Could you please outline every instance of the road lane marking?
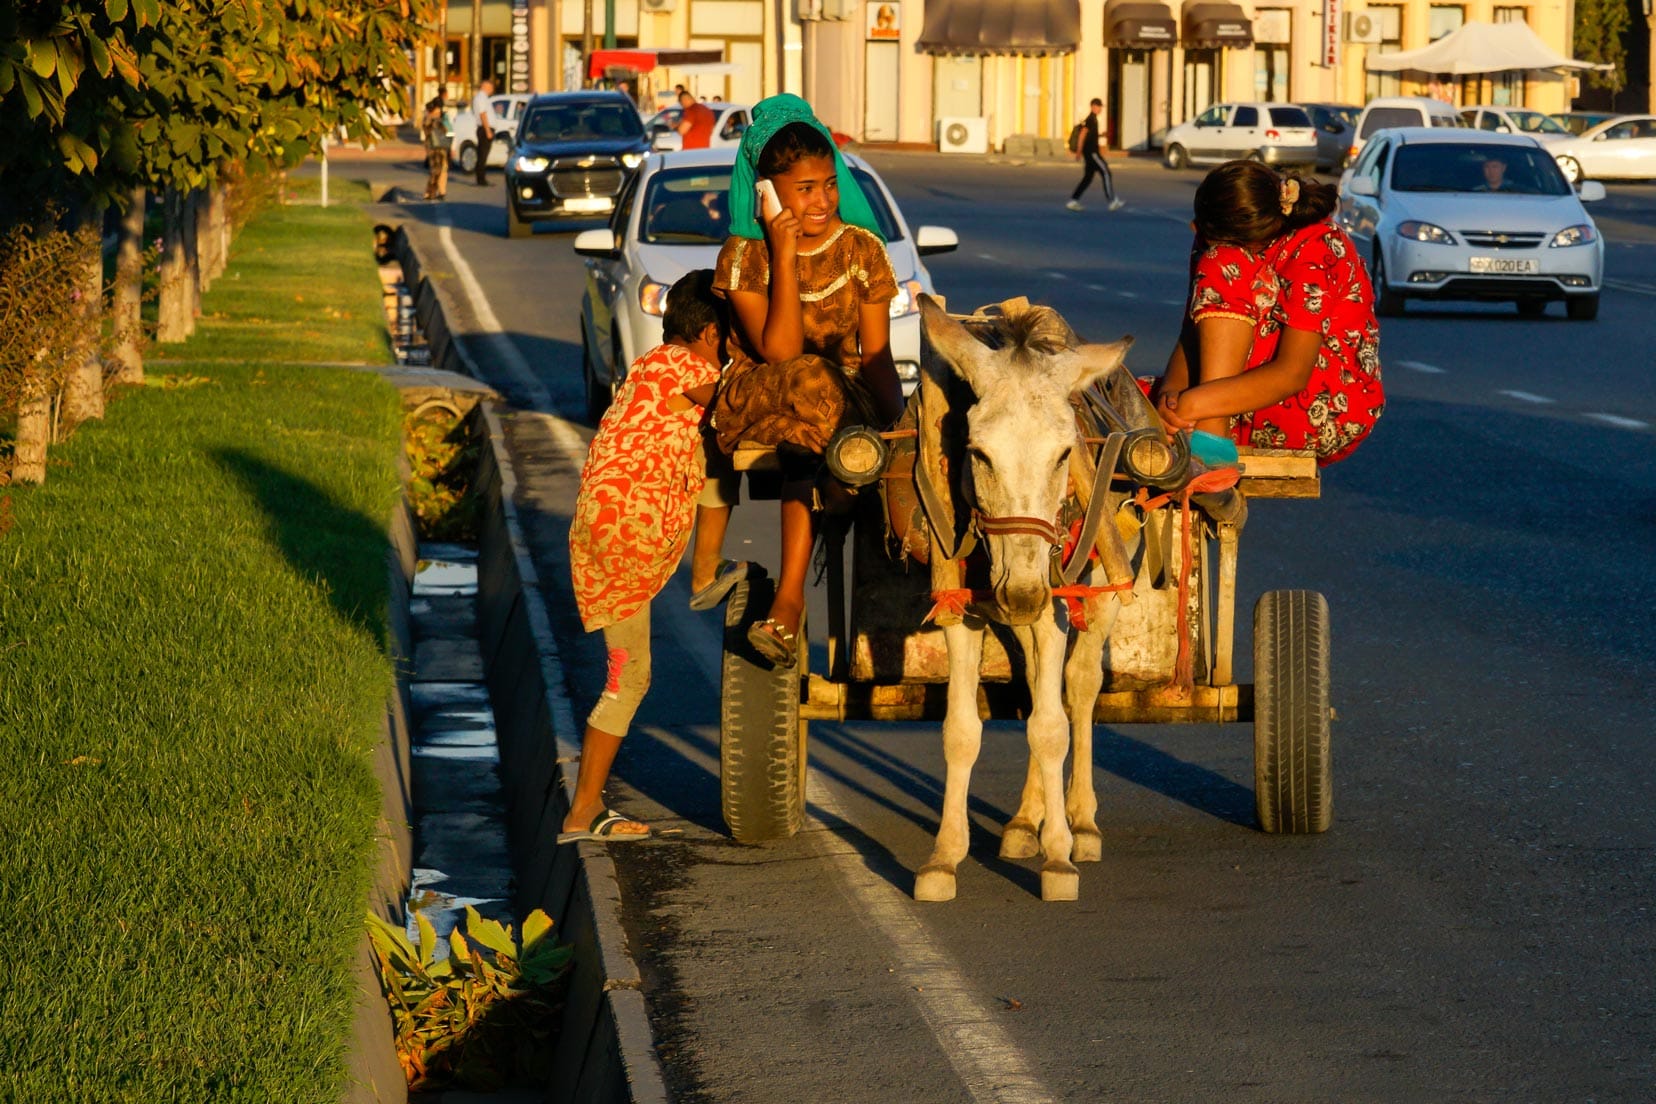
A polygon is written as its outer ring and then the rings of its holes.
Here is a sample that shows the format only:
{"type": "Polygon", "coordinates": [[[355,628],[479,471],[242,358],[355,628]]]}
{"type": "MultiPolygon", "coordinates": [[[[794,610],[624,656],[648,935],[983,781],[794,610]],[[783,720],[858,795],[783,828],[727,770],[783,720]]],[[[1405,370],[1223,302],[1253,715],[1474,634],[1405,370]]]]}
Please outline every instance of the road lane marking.
{"type": "MultiPolygon", "coordinates": [[[[1031,1065],[996,1021],[994,1011],[983,1004],[913,915],[914,902],[869,870],[855,849],[846,847],[826,853],[878,932],[892,944],[899,978],[909,985],[913,1000],[976,1104],[1056,1104],[1055,1098],[1034,1078],[1031,1065]]],[[[484,335],[464,335],[459,352],[477,379],[482,377],[465,347],[467,341],[478,337],[493,345],[504,366],[543,410],[533,412],[565,455],[577,468],[584,460],[588,448],[568,422],[552,413],[550,396],[519,351],[504,334],[472,269],[454,246],[450,224],[440,224],[440,239],[484,335]]],[[[675,601],[654,604],[675,633],[689,645],[686,649],[702,676],[715,688],[722,685],[722,632],[712,631],[713,619],[694,616],[675,601]]],[[[807,799],[840,823],[850,823],[830,791],[808,776],[807,799]]],[[[554,695],[555,720],[574,738],[577,730],[566,692],[554,695]]],[[[557,670],[547,684],[561,691],[566,684],[557,656],[546,657],[557,670]]],[[[819,837],[839,839],[827,829],[819,837]]]]}
{"type": "Polygon", "coordinates": [[[1042,274],[1051,279],[1063,281],[1067,281],[1070,277],[1065,273],[1057,271],[1048,271],[1042,274]]]}
{"type": "Polygon", "coordinates": [[[1099,292],[1104,292],[1110,290],[1103,285],[1092,283],[1086,285],[1088,290],[1099,292]]]}
{"type": "Polygon", "coordinates": [[[1617,428],[1632,429],[1644,429],[1649,428],[1649,423],[1641,420],[1607,413],[1592,412],[1584,414],[1584,417],[1602,422],[1617,428]]]}
{"type": "Polygon", "coordinates": [[[1496,393],[1525,402],[1539,405],[1544,404],[1552,404],[1555,400],[1548,397],[1520,390],[1500,390],[1496,393]]]}
{"type": "Polygon", "coordinates": [[[996,260],[996,256],[992,253],[980,252],[975,255],[980,259],[992,261],[996,260]]]}
{"type": "Polygon", "coordinates": [[[1649,296],[1656,296],[1656,287],[1617,279],[1604,279],[1602,283],[1603,287],[1625,292],[1649,296]]]}
{"type": "Polygon", "coordinates": [[[1426,374],[1445,374],[1445,369],[1423,362],[1411,360],[1401,360],[1396,362],[1398,366],[1426,374]]]}

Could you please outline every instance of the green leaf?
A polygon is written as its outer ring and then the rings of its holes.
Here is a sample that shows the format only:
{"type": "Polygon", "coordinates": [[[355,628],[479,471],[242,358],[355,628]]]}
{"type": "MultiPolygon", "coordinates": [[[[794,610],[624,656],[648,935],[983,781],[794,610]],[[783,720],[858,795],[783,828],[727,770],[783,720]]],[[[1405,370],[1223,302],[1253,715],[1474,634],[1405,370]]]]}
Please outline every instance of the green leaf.
{"type": "Polygon", "coordinates": [[[482,916],[473,907],[468,905],[466,911],[466,930],[472,939],[496,953],[511,958],[516,958],[518,953],[509,931],[496,921],[482,916]]]}
{"type": "Polygon", "coordinates": [[[58,52],[53,40],[32,41],[28,45],[30,54],[29,65],[40,78],[50,78],[56,69],[58,61],[58,52]]]}
{"type": "Polygon", "coordinates": [[[40,89],[34,79],[29,74],[22,74],[20,83],[26,109],[30,118],[38,118],[44,110],[44,105],[40,89]]]}
{"type": "Polygon", "coordinates": [[[112,71],[113,65],[110,53],[103,40],[96,36],[88,36],[86,42],[90,60],[96,72],[103,77],[108,77],[112,71]]]}
{"type": "Polygon", "coordinates": [[[112,22],[119,23],[126,18],[129,8],[127,0],[106,0],[105,7],[105,13],[112,22]]]}
{"type": "Polygon", "coordinates": [[[161,12],[161,5],[160,0],[132,0],[132,6],[138,18],[140,26],[148,26],[154,24],[159,19],[161,12]]]}
{"type": "Polygon", "coordinates": [[[522,929],[523,950],[526,957],[545,937],[551,934],[554,926],[553,922],[544,910],[537,908],[524,918],[522,929]]]}
{"type": "Polygon", "coordinates": [[[434,927],[423,911],[415,911],[418,932],[420,959],[421,963],[429,968],[436,961],[434,955],[437,939],[434,927]]]}

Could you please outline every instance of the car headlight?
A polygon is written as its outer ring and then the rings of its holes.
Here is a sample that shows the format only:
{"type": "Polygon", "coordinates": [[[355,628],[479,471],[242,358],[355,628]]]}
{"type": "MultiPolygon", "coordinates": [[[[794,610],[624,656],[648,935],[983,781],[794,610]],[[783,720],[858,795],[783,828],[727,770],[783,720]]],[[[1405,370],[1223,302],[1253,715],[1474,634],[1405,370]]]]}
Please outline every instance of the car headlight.
{"type": "Polygon", "coordinates": [[[541,156],[525,155],[516,158],[514,169],[519,172],[536,173],[544,172],[549,166],[549,159],[541,156]]]}
{"type": "Polygon", "coordinates": [[[1397,228],[1397,235],[1409,240],[1440,244],[1455,244],[1455,238],[1445,229],[1430,223],[1410,220],[1400,223],[1397,228]]]}
{"type": "Polygon", "coordinates": [[[669,285],[659,283],[646,279],[641,285],[639,295],[641,309],[647,314],[659,316],[663,314],[669,289],[669,285]]]}
{"type": "Polygon", "coordinates": [[[1589,244],[1597,240],[1596,228],[1591,224],[1582,224],[1566,228],[1555,234],[1550,243],[1550,247],[1568,247],[1589,244]]]}
{"type": "Polygon", "coordinates": [[[891,301],[889,310],[890,318],[895,319],[918,311],[917,298],[924,290],[919,280],[910,279],[898,282],[898,291],[896,297],[891,301]]]}
{"type": "Polygon", "coordinates": [[[634,169],[638,167],[644,159],[644,154],[639,152],[629,152],[621,155],[621,160],[625,168],[630,169],[634,169]]]}

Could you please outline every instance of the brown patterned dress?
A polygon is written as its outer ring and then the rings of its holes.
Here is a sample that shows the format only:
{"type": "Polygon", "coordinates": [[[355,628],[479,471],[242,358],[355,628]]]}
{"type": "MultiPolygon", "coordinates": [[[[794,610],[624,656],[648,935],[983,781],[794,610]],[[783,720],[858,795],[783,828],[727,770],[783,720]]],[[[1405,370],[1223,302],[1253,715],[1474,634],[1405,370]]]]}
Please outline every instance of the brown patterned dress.
{"type": "MultiPolygon", "coordinates": [[[[896,280],[883,244],[872,232],[844,223],[820,245],[797,254],[798,278],[803,310],[804,349],[801,355],[777,364],[766,364],[735,327],[730,340],[730,361],[713,404],[711,421],[720,449],[730,453],[742,440],[768,445],[788,444],[820,455],[836,430],[849,421],[871,420],[871,405],[858,377],[862,357],[858,339],[861,308],[866,304],[888,304],[897,294],[896,280]]],[[[713,286],[723,292],[737,290],[769,295],[770,261],[767,241],[731,236],[721,248],[713,286]]]]}

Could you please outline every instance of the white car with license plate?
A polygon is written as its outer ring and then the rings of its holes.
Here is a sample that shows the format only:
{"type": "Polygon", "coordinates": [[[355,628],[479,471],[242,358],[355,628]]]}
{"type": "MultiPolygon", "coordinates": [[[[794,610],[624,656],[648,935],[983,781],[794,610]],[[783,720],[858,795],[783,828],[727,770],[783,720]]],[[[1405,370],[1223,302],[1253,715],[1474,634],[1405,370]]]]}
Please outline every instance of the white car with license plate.
{"type": "MultiPolygon", "coordinates": [[[[720,248],[728,235],[726,205],[737,148],[724,147],[650,154],[622,192],[608,227],[581,232],[574,241],[574,250],[585,258],[586,276],[581,308],[582,366],[588,414],[596,423],[633,360],[661,342],[661,315],[669,287],[690,270],[715,267],[720,248]]],[[[948,228],[922,225],[911,232],[888,189],[869,165],[851,154],[845,157],[867,196],[880,224],[899,289],[891,305],[891,349],[906,392],[918,381],[920,349],[918,294],[936,291],[921,257],[956,250],[958,236],[948,228]]]]}
{"type": "Polygon", "coordinates": [[[1512,301],[1524,316],[1540,316],[1549,302],[1563,301],[1569,318],[1589,321],[1597,316],[1603,273],[1604,243],[1582,202],[1603,198],[1604,186],[1592,181],[1574,190],[1559,169],[1550,151],[1529,136],[1471,132],[1463,129],[1402,128],[1376,132],[1340,181],[1338,221],[1356,241],[1368,265],[1378,314],[1400,314],[1407,299],[1512,301]]]}
{"type": "Polygon", "coordinates": [[[1191,164],[1217,164],[1236,159],[1250,159],[1274,165],[1313,167],[1318,161],[1317,132],[1307,111],[1296,104],[1250,103],[1216,103],[1191,120],[1172,127],[1163,140],[1163,162],[1168,169],[1180,169],[1191,164]]]}

